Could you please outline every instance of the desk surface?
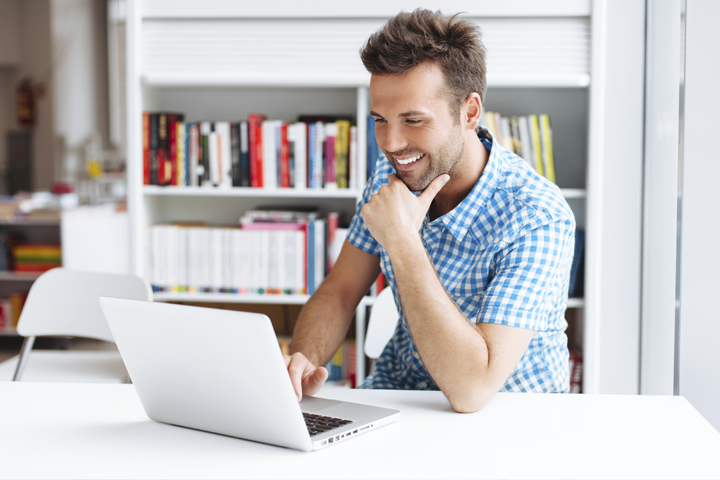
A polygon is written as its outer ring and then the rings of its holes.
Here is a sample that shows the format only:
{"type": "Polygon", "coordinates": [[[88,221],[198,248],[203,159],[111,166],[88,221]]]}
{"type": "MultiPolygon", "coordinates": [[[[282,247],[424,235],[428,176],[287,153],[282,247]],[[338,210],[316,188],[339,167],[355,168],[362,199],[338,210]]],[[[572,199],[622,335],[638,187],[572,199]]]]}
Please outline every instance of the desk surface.
{"type": "Polygon", "coordinates": [[[440,392],[329,390],[322,396],[400,409],[402,413],[398,422],[318,452],[305,453],[153,422],[146,417],[132,385],[20,383],[0,382],[0,478],[449,478],[720,478],[720,435],[683,397],[515,394],[499,394],[477,414],[455,414],[440,392]]]}

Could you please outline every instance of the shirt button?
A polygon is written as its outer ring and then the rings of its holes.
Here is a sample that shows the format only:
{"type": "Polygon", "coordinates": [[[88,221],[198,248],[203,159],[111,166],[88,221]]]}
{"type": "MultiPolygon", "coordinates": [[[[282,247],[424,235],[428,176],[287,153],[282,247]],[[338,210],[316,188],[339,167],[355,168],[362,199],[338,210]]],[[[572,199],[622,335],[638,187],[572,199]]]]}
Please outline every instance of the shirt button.
{"type": "Polygon", "coordinates": [[[414,358],[419,360],[420,358],[419,354],[417,353],[419,352],[414,352],[413,354],[414,358]]]}

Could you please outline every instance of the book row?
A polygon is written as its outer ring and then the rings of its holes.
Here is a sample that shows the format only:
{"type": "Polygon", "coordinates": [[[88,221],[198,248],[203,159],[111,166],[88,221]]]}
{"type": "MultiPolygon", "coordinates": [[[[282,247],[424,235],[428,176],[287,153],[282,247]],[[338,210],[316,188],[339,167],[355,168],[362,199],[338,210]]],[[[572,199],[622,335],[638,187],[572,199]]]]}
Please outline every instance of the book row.
{"type": "Polygon", "coordinates": [[[29,272],[34,272],[41,273],[54,268],[62,266],[62,255],[61,246],[54,244],[41,244],[25,243],[21,235],[14,232],[2,232],[0,235],[0,271],[29,272]]]}
{"type": "MultiPolygon", "coordinates": [[[[329,214],[328,218],[288,221],[261,221],[246,216],[238,226],[212,226],[192,224],[164,224],[149,226],[146,256],[146,277],[156,291],[183,292],[213,292],[243,294],[313,294],[329,271],[339,248],[333,245],[337,230],[337,214],[329,214]]],[[[343,238],[338,234],[338,243],[343,238]]]]}
{"type": "Polygon", "coordinates": [[[541,175],[556,184],[555,168],[552,144],[552,133],[549,116],[545,114],[535,115],[506,117],[496,112],[488,111],[483,113],[484,118],[480,123],[485,125],[499,143],[522,158],[541,175]]]}
{"type": "MultiPolygon", "coordinates": [[[[356,365],[357,349],[355,340],[349,339],[343,342],[332,358],[325,366],[328,371],[328,377],[327,382],[331,382],[346,385],[351,388],[356,388],[357,384],[356,365]]],[[[291,337],[279,336],[278,340],[281,352],[285,355],[290,355],[290,345],[292,341],[291,337]]]]}
{"type": "Polygon", "coordinates": [[[278,120],[269,120],[263,114],[250,114],[246,120],[235,122],[184,122],[184,114],[143,112],[143,168],[145,185],[276,188],[312,189],[359,188],[365,181],[360,179],[357,158],[357,128],[347,119],[324,116],[301,116],[298,122],[289,124],[278,120]]]}

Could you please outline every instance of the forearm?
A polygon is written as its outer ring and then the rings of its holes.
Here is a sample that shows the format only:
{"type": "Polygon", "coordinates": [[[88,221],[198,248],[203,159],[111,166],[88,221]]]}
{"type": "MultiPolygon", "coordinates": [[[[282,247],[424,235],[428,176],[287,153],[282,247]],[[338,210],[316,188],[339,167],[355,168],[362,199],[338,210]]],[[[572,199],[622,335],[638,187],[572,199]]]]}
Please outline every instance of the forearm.
{"type": "Polygon", "coordinates": [[[316,366],[323,366],[330,360],[345,338],[355,312],[353,304],[324,282],[302,310],[294,329],[291,353],[300,352],[312,363],[316,366]]]}
{"type": "Polygon", "coordinates": [[[437,385],[445,394],[456,411],[463,412],[475,411],[487,402],[496,392],[491,390],[486,379],[489,363],[488,347],[483,337],[467,320],[443,288],[419,236],[390,252],[398,291],[413,340],[425,366],[437,385]]]}

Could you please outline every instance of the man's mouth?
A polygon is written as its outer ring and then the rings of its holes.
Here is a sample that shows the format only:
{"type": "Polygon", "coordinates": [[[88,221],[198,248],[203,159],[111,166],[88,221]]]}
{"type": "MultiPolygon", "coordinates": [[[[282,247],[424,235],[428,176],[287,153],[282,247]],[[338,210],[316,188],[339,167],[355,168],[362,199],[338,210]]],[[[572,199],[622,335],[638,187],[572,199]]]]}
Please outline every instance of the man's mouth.
{"type": "Polygon", "coordinates": [[[422,154],[415,156],[402,159],[396,157],[398,164],[403,165],[408,165],[413,163],[421,159],[426,154],[422,154]]]}

